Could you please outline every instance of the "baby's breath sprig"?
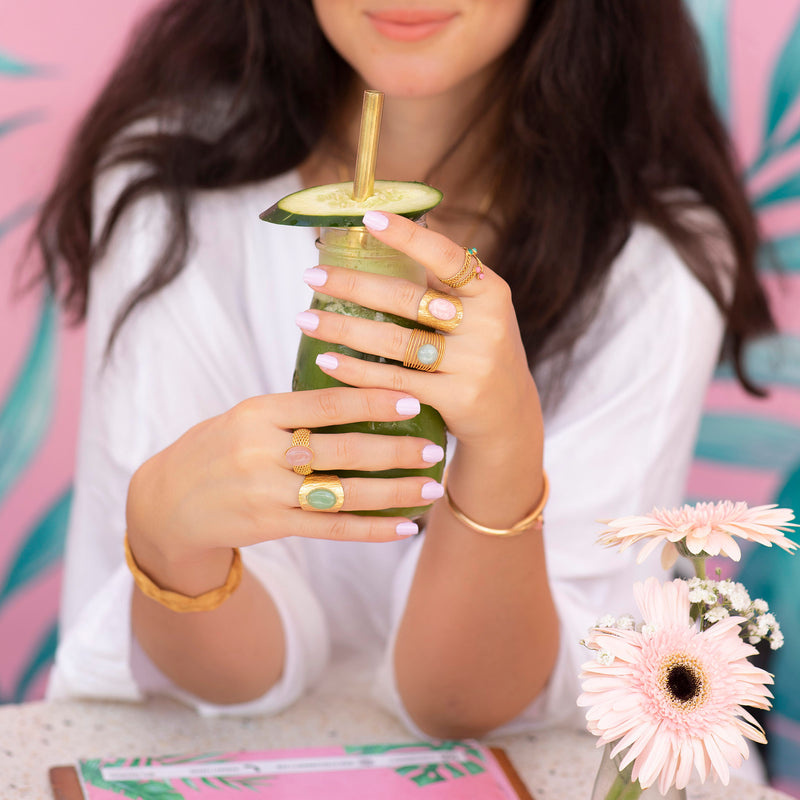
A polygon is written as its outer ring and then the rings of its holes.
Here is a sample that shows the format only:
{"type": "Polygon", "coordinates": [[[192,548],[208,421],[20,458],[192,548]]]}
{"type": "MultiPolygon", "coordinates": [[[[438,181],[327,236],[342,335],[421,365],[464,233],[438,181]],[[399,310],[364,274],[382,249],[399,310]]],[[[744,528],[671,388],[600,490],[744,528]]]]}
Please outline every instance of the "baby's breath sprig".
{"type": "Polygon", "coordinates": [[[692,617],[700,622],[701,629],[705,629],[717,622],[730,616],[741,617],[741,638],[749,643],[754,645],[764,640],[768,641],[772,650],[779,649],[784,641],[779,625],[769,610],[767,602],[759,598],[752,600],[747,590],[743,584],[730,580],[714,580],[695,577],[687,579],[692,617]]]}

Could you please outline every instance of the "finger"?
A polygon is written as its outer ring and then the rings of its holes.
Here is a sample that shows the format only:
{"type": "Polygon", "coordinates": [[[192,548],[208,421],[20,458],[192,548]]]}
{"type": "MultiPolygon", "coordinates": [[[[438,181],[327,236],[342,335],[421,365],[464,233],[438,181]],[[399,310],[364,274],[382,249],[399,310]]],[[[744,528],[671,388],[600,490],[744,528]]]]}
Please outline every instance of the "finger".
{"type": "MultiPolygon", "coordinates": [[[[392,509],[418,508],[428,506],[443,496],[444,490],[441,484],[424,476],[411,476],[396,478],[341,478],[341,483],[344,495],[344,502],[341,508],[341,512],[354,511],[372,511],[392,509]]],[[[292,506],[300,507],[299,493],[304,479],[298,476],[293,476],[295,489],[292,500],[292,506]]],[[[308,514],[326,513],[323,511],[306,510],[308,514]]],[[[322,474],[317,472],[315,476],[322,474]]]]}
{"type": "MultiPolygon", "coordinates": [[[[297,323],[307,335],[324,342],[340,344],[359,352],[367,353],[390,360],[403,362],[407,356],[413,330],[388,322],[381,322],[337,313],[315,310],[302,312],[296,316],[297,323]]],[[[437,344],[426,343],[425,347],[434,347],[436,352],[431,351],[431,358],[438,358],[440,351],[442,356],[435,367],[436,371],[447,372],[446,359],[446,346],[444,337],[439,334],[434,334],[437,344]]]]}
{"type": "MultiPolygon", "coordinates": [[[[308,448],[309,458],[301,463],[311,466],[316,470],[356,470],[371,471],[396,468],[407,469],[427,469],[444,458],[444,449],[439,445],[421,437],[381,435],[358,433],[332,434],[318,434],[312,431],[308,448]]],[[[291,440],[287,433],[287,453],[290,448],[291,440]]]]}
{"type": "Polygon", "coordinates": [[[418,524],[403,516],[379,516],[359,515],[342,512],[331,514],[309,512],[293,509],[287,513],[287,526],[291,527],[293,535],[309,538],[340,541],[385,542],[408,538],[419,532],[418,524]]]}
{"type": "Polygon", "coordinates": [[[235,408],[236,415],[247,431],[264,426],[264,418],[268,417],[273,425],[288,430],[304,427],[312,428],[366,421],[389,422],[413,418],[420,412],[419,400],[405,393],[390,390],[341,387],[259,396],[244,401],[235,408]]]}
{"type": "MultiPolygon", "coordinates": [[[[441,234],[423,227],[403,217],[386,212],[370,211],[364,215],[364,223],[374,237],[388,245],[406,254],[427,268],[430,273],[441,282],[458,274],[465,265],[467,257],[465,249],[441,234]]],[[[476,296],[500,279],[489,268],[481,264],[483,280],[472,280],[454,291],[461,295],[476,296]]],[[[447,289],[446,284],[439,288],[447,289]]],[[[473,265],[478,263],[473,260],[473,265]]]]}
{"type": "MultiPolygon", "coordinates": [[[[304,281],[316,290],[323,287],[326,295],[354,302],[364,307],[392,314],[412,320],[418,320],[420,303],[427,288],[407,280],[334,266],[326,265],[305,270],[304,281]]],[[[448,299],[449,295],[443,292],[441,297],[437,297],[428,305],[428,312],[438,319],[446,322],[455,319],[463,311],[457,298],[448,299]]]]}

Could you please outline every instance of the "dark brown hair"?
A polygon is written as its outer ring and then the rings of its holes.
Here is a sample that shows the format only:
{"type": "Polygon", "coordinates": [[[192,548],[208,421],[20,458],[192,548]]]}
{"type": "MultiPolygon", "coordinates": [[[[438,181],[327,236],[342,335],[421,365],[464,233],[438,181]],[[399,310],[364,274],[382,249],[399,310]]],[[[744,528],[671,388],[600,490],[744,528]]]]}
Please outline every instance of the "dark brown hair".
{"type": "MultiPolygon", "coordinates": [[[[501,64],[487,94],[500,110],[502,143],[494,168],[503,187],[494,216],[502,243],[491,264],[511,285],[524,343],[532,366],[551,354],[567,355],[597,307],[608,269],[639,219],[653,224],[675,244],[726,315],[726,350],[744,387],[759,393],[743,372],[743,346],[748,338],[774,328],[755,270],[757,227],[738,176],[730,145],[708,93],[700,45],[680,0],[532,0],[528,20],[501,64]],[[736,262],[733,296],[723,292],[719,266],[669,193],[676,188],[688,190],[694,203],[714,210],[726,228],[736,262]]],[[[154,11],[135,32],[131,46],[79,128],[55,186],[42,210],[35,235],[43,255],[46,276],[77,320],[84,318],[91,269],[106,247],[119,216],[137,197],[160,191],[169,201],[173,236],[149,274],[118,313],[111,340],[133,307],[171,281],[183,268],[190,240],[189,209],[192,190],[227,187],[275,176],[297,166],[329,132],[333,113],[350,84],[353,72],[324,39],[308,0],[172,0],[154,11]],[[142,164],[142,174],[122,191],[94,242],[91,233],[92,184],[100,169],[126,161],[142,164]],[[168,121],[157,131],[135,133],[131,125],[146,118],[168,121]]]]}

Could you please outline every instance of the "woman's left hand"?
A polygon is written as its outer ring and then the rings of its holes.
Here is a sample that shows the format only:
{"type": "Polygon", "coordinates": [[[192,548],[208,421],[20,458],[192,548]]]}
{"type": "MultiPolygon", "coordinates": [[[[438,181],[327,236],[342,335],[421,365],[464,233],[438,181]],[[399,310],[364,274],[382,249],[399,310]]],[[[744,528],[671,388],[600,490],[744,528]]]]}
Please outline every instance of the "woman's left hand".
{"type": "MultiPolygon", "coordinates": [[[[445,351],[436,372],[428,372],[331,353],[319,367],[328,374],[351,386],[386,388],[404,391],[439,410],[449,430],[463,444],[492,448],[511,435],[520,435],[520,423],[528,418],[537,428],[541,423],[537,391],[528,367],[508,284],[484,264],[480,280],[477,276],[456,290],[441,281],[458,273],[465,264],[465,250],[443,235],[420,226],[403,217],[383,212],[368,212],[364,222],[374,237],[411,257],[427,269],[429,287],[462,300],[464,317],[453,331],[444,335],[445,351]]],[[[305,281],[324,294],[416,321],[425,288],[403,279],[323,265],[306,271],[305,281]]],[[[298,325],[311,337],[403,363],[412,330],[389,323],[315,310],[298,315],[298,325]]],[[[539,439],[540,431],[530,432],[539,439]]]]}

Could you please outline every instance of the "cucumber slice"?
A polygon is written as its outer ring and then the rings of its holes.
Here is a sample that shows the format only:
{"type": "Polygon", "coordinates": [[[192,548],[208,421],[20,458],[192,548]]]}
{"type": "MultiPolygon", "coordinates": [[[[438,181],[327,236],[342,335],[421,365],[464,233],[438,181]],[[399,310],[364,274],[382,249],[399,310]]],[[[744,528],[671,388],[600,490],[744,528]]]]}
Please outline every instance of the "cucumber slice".
{"type": "Polygon", "coordinates": [[[353,182],[346,182],[316,186],[296,192],[285,197],[259,215],[262,220],[278,224],[317,227],[348,227],[361,226],[364,212],[371,209],[377,209],[394,213],[416,220],[440,202],[443,195],[439,190],[420,182],[410,182],[375,180],[374,193],[364,201],[356,202],[352,198],[353,182]]]}

